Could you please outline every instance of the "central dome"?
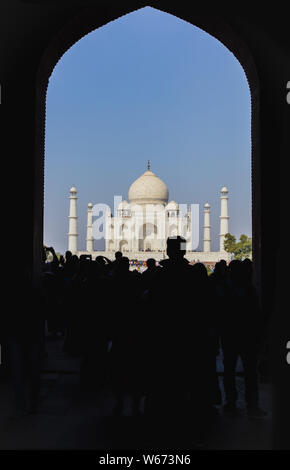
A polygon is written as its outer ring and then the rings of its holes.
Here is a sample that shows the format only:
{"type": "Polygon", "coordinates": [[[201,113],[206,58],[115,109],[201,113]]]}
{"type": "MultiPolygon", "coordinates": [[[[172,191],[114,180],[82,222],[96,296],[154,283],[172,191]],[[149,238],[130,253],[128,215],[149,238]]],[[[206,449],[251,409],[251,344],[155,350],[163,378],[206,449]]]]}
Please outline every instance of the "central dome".
{"type": "Polygon", "coordinates": [[[128,197],[129,196],[130,203],[143,204],[167,204],[169,195],[167,185],[159,178],[149,169],[145,173],[141,175],[138,179],[133,182],[129,189],[128,197]]]}

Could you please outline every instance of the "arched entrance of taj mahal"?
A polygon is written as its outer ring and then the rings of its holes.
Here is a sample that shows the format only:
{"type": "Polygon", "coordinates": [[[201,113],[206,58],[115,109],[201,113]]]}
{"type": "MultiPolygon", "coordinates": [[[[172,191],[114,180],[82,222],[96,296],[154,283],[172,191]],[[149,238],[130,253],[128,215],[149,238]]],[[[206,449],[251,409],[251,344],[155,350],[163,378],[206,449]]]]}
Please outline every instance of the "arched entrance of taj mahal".
{"type": "MultiPolygon", "coordinates": [[[[192,23],[207,32],[219,40],[232,51],[241,64],[246,74],[252,96],[252,136],[257,126],[257,113],[259,96],[256,92],[258,89],[258,81],[254,64],[248,51],[238,36],[234,35],[234,42],[231,34],[221,20],[218,22],[213,22],[204,18],[200,18],[192,23]]],[[[252,180],[252,205],[253,219],[252,223],[253,233],[253,255],[256,267],[255,272],[256,284],[259,288],[261,281],[260,250],[256,235],[259,231],[259,217],[254,217],[254,213],[259,213],[259,206],[261,202],[259,195],[259,182],[252,180]]],[[[144,232],[146,237],[139,240],[135,248],[139,251],[159,251],[160,247],[157,242],[157,228],[152,229],[151,224],[146,224],[144,232]]],[[[46,53],[45,59],[43,64],[47,74],[51,72],[57,60],[53,63],[53,55],[60,57],[66,51],[68,47],[59,48],[59,44],[55,45],[52,43],[46,53]],[[48,61],[51,65],[50,71],[48,67],[48,61]]],[[[116,244],[113,239],[108,240],[107,246],[110,251],[121,250],[126,252],[132,250],[132,242],[128,240],[125,232],[129,228],[125,226],[120,230],[124,235],[124,239],[120,240],[116,244]]],[[[86,34],[85,32],[80,30],[82,27],[77,25],[78,20],[68,32],[63,31],[61,35],[63,38],[70,38],[71,45],[86,34]]],[[[256,174],[255,168],[259,163],[259,148],[256,142],[252,147],[252,175],[256,174]]],[[[178,232],[178,225],[174,224],[172,218],[172,223],[167,234],[169,236],[175,236],[178,232]]],[[[86,32],[90,32],[97,27],[89,20],[90,26],[88,24],[86,32]]],[[[45,74],[43,69],[41,76],[45,74]]]]}
{"type": "MultiPolygon", "coordinates": [[[[52,42],[45,53],[39,70],[38,91],[38,101],[39,123],[37,131],[42,128],[42,132],[37,132],[39,145],[40,159],[43,168],[43,158],[44,114],[45,94],[47,85],[47,81],[55,65],[63,53],[75,42],[83,36],[97,27],[102,26],[97,22],[93,22],[94,14],[89,18],[85,12],[82,21],[78,19],[60,33],[61,41],[59,39],[52,42]]],[[[197,19],[192,23],[207,32],[219,40],[234,53],[244,69],[250,88],[252,99],[252,139],[257,133],[259,98],[257,91],[259,87],[255,66],[250,54],[246,47],[236,34],[229,30],[222,20],[213,22],[205,17],[197,19]]],[[[255,278],[258,289],[261,284],[261,272],[260,255],[261,257],[259,238],[260,226],[259,209],[261,202],[259,181],[258,174],[256,170],[259,164],[260,155],[259,150],[258,140],[255,138],[255,145],[252,145],[252,207],[253,257],[255,261],[255,278]]],[[[141,229],[145,233],[145,237],[139,240],[137,248],[141,251],[159,250],[160,246],[157,242],[157,227],[147,224],[141,229]]],[[[108,246],[112,249],[118,249],[127,252],[130,248],[130,244],[125,235],[124,239],[119,241],[118,246],[111,240],[108,241],[108,246]]],[[[177,231],[177,226],[171,225],[169,236],[175,235],[177,231]]],[[[40,246],[35,246],[35,255],[40,254],[40,246]]],[[[42,220],[43,214],[43,207],[42,204],[39,208],[42,220]]],[[[35,268],[39,265],[36,263],[35,268]]],[[[43,175],[43,171],[39,174],[43,175]]]]}
{"type": "MultiPolygon", "coordinates": [[[[289,47],[286,42],[288,27],[285,13],[276,5],[271,10],[271,17],[263,16],[264,10],[257,15],[250,9],[241,12],[231,9],[197,13],[196,5],[189,3],[161,1],[151,1],[150,6],[180,18],[212,35],[233,53],[242,66],[248,79],[251,95],[251,147],[253,256],[255,263],[255,275],[265,313],[272,316],[271,341],[275,374],[273,378],[278,391],[274,443],[277,448],[289,448],[289,438],[285,431],[289,425],[287,412],[289,405],[288,369],[285,361],[289,327],[289,315],[284,307],[287,303],[287,265],[282,248],[287,230],[287,220],[278,209],[285,208],[285,196],[281,188],[287,188],[287,172],[283,169],[289,153],[289,128],[288,124],[289,105],[286,99],[289,80],[289,47]]],[[[21,229],[21,244],[25,253],[25,267],[31,268],[35,285],[39,283],[42,261],[44,193],[44,159],[46,95],[49,79],[55,66],[65,52],[88,33],[122,16],[148,5],[142,1],[103,3],[97,5],[90,1],[60,2],[54,5],[48,2],[28,1],[15,2],[12,7],[5,2],[4,19],[1,30],[6,44],[1,77],[1,100],[4,116],[2,127],[2,143],[9,151],[5,159],[10,165],[8,175],[13,175],[12,191],[25,185],[25,191],[21,191],[21,204],[26,209],[19,212],[18,225],[21,229]],[[11,24],[18,24],[12,35],[11,24]],[[41,3],[47,4],[42,9],[41,3]]],[[[15,246],[19,246],[19,232],[15,230],[15,246]]]]}

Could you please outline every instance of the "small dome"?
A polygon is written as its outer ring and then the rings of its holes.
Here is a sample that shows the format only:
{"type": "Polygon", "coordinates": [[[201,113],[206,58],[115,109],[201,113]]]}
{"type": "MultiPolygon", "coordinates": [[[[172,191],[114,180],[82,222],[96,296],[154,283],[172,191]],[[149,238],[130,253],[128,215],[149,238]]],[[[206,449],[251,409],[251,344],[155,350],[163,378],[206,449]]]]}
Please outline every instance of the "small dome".
{"type": "Polygon", "coordinates": [[[228,193],[228,189],[224,186],[221,190],[222,193],[228,193]]]}
{"type": "Polygon", "coordinates": [[[70,192],[77,192],[77,190],[75,186],[73,186],[72,188],[71,186],[70,192]]]}
{"type": "Polygon", "coordinates": [[[93,205],[90,201],[88,204],[89,209],[90,208],[94,207],[93,206],[93,205]]]}
{"type": "Polygon", "coordinates": [[[177,204],[175,201],[171,201],[167,204],[166,209],[167,210],[178,210],[179,208],[178,202],[177,204]]]}
{"type": "Polygon", "coordinates": [[[144,204],[151,204],[149,203],[158,204],[166,204],[168,201],[168,189],[165,183],[150,170],[148,169],[145,173],[141,175],[138,179],[133,182],[129,189],[129,199],[131,203],[144,204]]]}
{"type": "Polygon", "coordinates": [[[123,209],[128,208],[129,204],[126,200],[122,200],[124,201],[121,201],[118,207],[118,209],[123,209]]]}
{"type": "Polygon", "coordinates": [[[206,208],[210,208],[210,204],[208,203],[209,202],[205,203],[204,207],[206,208]]]}

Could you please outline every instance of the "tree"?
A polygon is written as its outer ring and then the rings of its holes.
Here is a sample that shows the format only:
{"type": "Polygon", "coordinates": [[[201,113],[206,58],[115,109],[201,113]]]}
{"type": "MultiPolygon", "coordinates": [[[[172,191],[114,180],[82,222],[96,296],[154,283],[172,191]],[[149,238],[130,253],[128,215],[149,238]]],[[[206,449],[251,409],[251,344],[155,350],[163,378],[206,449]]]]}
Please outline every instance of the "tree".
{"type": "Polygon", "coordinates": [[[236,244],[236,240],[235,236],[234,236],[229,233],[228,232],[225,236],[224,243],[224,248],[226,252],[230,253],[234,253],[236,244]]]}
{"type": "Polygon", "coordinates": [[[234,255],[234,259],[237,259],[242,260],[246,258],[251,258],[252,256],[252,239],[247,236],[248,235],[242,234],[240,237],[238,243],[236,240],[235,236],[234,236],[229,233],[228,232],[225,236],[224,247],[225,251],[234,255]]]}

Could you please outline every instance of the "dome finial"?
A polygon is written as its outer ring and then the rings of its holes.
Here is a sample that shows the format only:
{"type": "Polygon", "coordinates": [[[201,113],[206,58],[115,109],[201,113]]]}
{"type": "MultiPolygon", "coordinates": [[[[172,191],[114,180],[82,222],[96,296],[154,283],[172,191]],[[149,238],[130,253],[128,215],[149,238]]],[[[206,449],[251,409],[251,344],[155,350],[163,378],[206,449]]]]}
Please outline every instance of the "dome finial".
{"type": "Polygon", "coordinates": [[[150,169],[150,160],[148,160],[147,167],[148,172],[150,169]]]}

